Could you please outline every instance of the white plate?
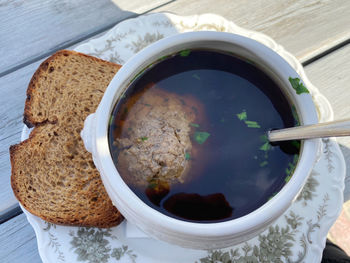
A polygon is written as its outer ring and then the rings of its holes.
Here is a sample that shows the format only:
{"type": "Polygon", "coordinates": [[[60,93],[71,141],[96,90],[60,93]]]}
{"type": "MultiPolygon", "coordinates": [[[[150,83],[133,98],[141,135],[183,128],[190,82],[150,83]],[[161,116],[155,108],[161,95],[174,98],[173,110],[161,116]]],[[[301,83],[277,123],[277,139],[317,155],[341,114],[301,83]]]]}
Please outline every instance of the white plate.
{"type": "MultiPolygon", "coordinates": [[[[44,263],[75,262],[84,262],[89,263],[102,262],[163,262],[201,263],[222,262],[320,262],[327,233],[339,214],[342,208],[345,171],[344,159],[338,145],[334,139],[324,139],[322,153],[319,161],[315,166],[304,188],[297,199],[286,213],[282,216],[264,232],[258,236],[244,243],[227,249],[212,251],[204,251],[185,249],[147,238],[133,238],[125,236],[126,226],[125,222],[117,227],[106,229],[61,226],[50,224],[24,210],[29,222],[34,229],[37,237],[39,253],[44,263]]],[[[318,110],[320,121],[328,121],[333,119],[333,113],[328,101],[308,80],[301,65],[294,56],[287,52],[270,38],[263,34],[243,29],[219,16],[211,14],[183,17],[165,13],[159,13],[142,16],[124,21],[117,25],[103,36],[78,46],[75,50],[121,64],[125,63],[131,56],[149,44],[167,36],[181,32],[205,30],[212,30],[230,32],[249,37],[262,43],[276,51],[292,65],[303,79],[311,93],[318,110]]],[[[27,138],[30,131],[25,127],[22,134],[22,140],[27,138]]]]}

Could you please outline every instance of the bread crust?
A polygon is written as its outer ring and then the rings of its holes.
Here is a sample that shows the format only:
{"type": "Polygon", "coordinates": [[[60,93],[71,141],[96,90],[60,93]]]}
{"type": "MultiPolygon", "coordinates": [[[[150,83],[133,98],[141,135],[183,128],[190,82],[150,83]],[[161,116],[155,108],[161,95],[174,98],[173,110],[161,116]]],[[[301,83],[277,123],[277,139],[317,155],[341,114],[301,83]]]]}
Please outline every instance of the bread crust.
{"type": "MultiPolygon", "coordinates": [[[[88,112],[74,110],[84,107],[85,111],[94,112],[109,82],[121,66],[113,63],[73,51],[63,50],[57,52],[42,63],[34,74],[28,86],[23,121],[30,128],[34,128],[27,139],[18,144],[10,146],[11,178],[11,185],[15,196],[26,210],[48,222],[55,224],[104,228],[118,225],[124,218],[112,203],[105,190],[98,172],[93,163],[91,154],[86,151],[79,134],[86,116],[88,112]],[[53,86],[63,86],[56,79],[48,74],[52,66],[56,70],[62,66],[63,70],[69,70],[64,67],[65,56],[76,61],[91,62],[91,67],[86,68],[88,72],[79,72],[79,66],[74,69],[81,74],[90,74],[90,79],[97,75],[103,83],[95,85],[92,81],[84,84],[93,86],[98,95],[91,96],[91,101],[85,100],[85,104],[80,104],[76,107],[69,105],[72,109],[58,117],[59,106],[56,111],[54,105],[40,116],[36,113],[41,102],[37,104],[34,100],[40,98],[44,89],[41,84],[46,78],[52,81],[53,85],[48,85],[47,92],[54,91],[53,86]],[[64,167],[60,169],[54,165],[69,165],[69,169],[64,167]],[[70,126],[74,121],[77,127],[70,126]],[[52,116],[53,112],[58,116],[52,116]]],[[[82,87],[63,80],[65,89],[76,89],[82,87]]],[[[80,103],[78,96],[75,100],[71,99],[69,103],[75,102],[80,103]]],[[[53,96],[59,98],[60,94],[53,96]]],[[[44,101],[48,106],[50,103],[44,101]]]]}
{"type": "Polygon", "coordinates": [[[36,71],[33,75],[28,85],[28,87],[26,93],[26,97],[24,111],[23,120],[24,124],[26,124],[28,128],[31,128],[35,126],[35,125],[39,123],[35,121],[30,113],[30,109],[32,100],[31,99],[35,92],[35,83],[42,73],[44,71],[49,67],[50,63],[60,56],[73,55],[77,55],[88,58],[94,61],[106,64],[116,68],[118,70],[120,69],[121,65],[115,64],[111,62],[107,61],[91,56],[81,53],[75,51],[67,50],[59,50],[44,61],[41,63],[36,71]]]}

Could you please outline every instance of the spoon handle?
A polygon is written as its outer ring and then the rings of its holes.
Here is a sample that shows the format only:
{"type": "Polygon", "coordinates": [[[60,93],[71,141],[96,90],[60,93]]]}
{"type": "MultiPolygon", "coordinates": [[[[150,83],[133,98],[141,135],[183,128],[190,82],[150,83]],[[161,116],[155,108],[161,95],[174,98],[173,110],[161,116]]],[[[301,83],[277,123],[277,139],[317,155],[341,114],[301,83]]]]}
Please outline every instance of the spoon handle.
{"type": "Polygon", "coordinates": [[[277,130],[269,131],[268,134],[268,138],[270,142],[283,141],[290,140],[307,139],[318,138],[335,137],[346,136],[350,136],[350,119],[343,119],[345,120],[340,120],[310,125],[300,126],[296,127],[277,130]]]}

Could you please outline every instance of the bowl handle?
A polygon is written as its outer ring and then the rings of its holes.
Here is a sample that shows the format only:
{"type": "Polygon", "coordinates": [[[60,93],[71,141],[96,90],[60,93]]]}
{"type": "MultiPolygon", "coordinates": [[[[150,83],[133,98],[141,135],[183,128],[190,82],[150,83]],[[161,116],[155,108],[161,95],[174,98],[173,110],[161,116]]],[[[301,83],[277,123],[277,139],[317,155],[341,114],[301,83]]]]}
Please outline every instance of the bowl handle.
{"type": "Polygon", "coordinates": [[[93,142],[95,138],[95,131],[94,127],[95,119],[95,113],[88,115],[84,122],[84,126],[83,129],[80,134],[85,146],[86,150],[90,152],[91,153],[93,153],[93,142]]]}

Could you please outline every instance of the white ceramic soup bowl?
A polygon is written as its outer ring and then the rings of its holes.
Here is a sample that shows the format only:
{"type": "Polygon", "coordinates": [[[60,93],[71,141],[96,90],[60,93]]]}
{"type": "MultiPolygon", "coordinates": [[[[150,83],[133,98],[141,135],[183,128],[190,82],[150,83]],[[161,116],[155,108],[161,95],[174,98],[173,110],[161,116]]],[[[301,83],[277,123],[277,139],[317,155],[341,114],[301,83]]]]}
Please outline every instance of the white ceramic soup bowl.
{"type": "Polygon", "coordinates": [[[108,140],[108,125],[113,108],[133,79],[145,68],[162,57],[185,49],[200,48],[212,49],[235,53],[241,57],[253,61],[264,69],[279,85],[296,109],[302,124],[310,124],[317,123],[317,113],[310,94],[304,93],[298,95],[289,82],[288,77],[300,78],[293,68],[281,57],[269,48],[251,39],[234,34],[208,31],[209,32],[193,32],[180,34],[162,39],[142,50],[129,60],[117,73],[109,85],[95,113],[87,116],[82,134],[86,149],[92,153],[94,162],[101,175],[105,187],[113,203],[125,217],[129,221],[151,237],[184,247],[198,249],[213,249],[227,247],[248,240],[263,231],[270,224],[285,212],[298,195],[304,184],[317,158],[320,140],[306,140],[302,145],[300,157],[291,179],[272,199],[251,213],[236,219],[218,223],[196,223],[184,221],[167,216],[151,208],[138,198],[122,179],[116,168],[111,156],[108,140]]]}

